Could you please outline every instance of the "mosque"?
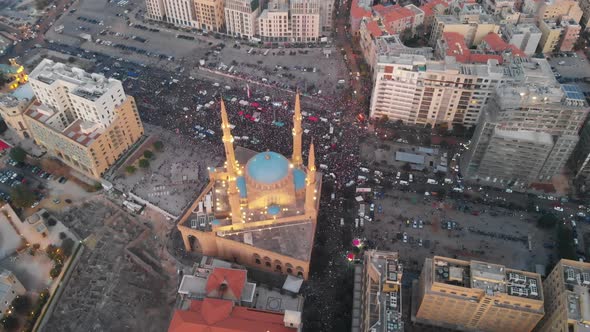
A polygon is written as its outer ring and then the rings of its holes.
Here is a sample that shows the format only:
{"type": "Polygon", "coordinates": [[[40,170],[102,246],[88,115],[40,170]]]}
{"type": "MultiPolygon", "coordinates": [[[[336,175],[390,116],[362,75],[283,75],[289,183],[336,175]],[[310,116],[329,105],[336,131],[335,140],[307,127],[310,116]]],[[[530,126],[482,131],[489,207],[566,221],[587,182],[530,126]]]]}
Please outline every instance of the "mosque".
{"type": "Polygon", "coordinates": [[[313,141],[310,146],[307,167],[303,164],[302,153],[302,119],[299,94],[296,94],[293,124],[293,154],[291,160],[276,152],[257,152],[241,147],[234,147],[229,121],[223,100],[221,100],[221,117],[226,160],[223,166],[209,169],[210,182],[181,219],[177,226],[181,233],[187,251],[198,251],[204,255],[216,257],[248,266],[275,272],[308,278],[310,258],[314,240],[321,189],[321,173],[316,171],[313,141]]]}

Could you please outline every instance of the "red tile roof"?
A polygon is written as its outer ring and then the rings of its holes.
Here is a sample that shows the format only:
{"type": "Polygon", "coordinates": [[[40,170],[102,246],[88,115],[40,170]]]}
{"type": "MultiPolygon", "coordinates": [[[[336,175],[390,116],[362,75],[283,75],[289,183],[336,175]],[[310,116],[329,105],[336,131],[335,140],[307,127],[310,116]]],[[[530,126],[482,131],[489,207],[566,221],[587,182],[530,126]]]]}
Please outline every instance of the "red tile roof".
{"type": "Polygon", "coordinates": [[[447,46],[446,51],[446,56],[454,56],[457,62],[466,63],[486,63],[490,59],[495,59],[499,61],[499,64],[503,62],[502,56],[495,54],[484,54],[472,53],[465,43],[464,36],[459,33],[455,32],[443,32],[443,39],[446,43],[447,46]]]}
{"type": "Polygon", "coordinates": [[[236,300],[240,300],[245,283],[247,274],[246,270],[242,270],[223,268],[217,268],[214,269],[207,279],[206,288],[206,292],[208,296],[222,298],[220,297],[236,300]],[[226,290],[221,290],[222,284],[225,284],[226,290]]]}
{"type": "Polygon", "coordinates": [[[441,5],[445,7],[445,8],[449,6],[448,3],[442,0],[434,0],[420,7],[424,12],[425,13],[425,17],[434,15],[434,10],[432,9],[438,5],[441,5]]]}
{"type": "Polygon", "coordinates": [[[486,43],[489,49],[498,52],[503,52],[507,50],[511,50],[514,56],[526,57],[525,53],[513,44],[508,44],[496,33],[491,32],[481,40],[486,43]]]}
{"type": "Polygon", "coordinates": [[[364,17],[370,17],[372,16],[371,11],[359,6],[359,1],[357,0],[353,0],[352,4],[351,5],[351,15],[353,18],[360,19],[364,17]]]}
{"type": "Polygon", "coordinates": [[[266,331],[279,332],[293,332],[297,329],[285,327],[283,321],[284,315],[281,313],[268,312],[244,307],[234,307],[232,301],[208,298],[206,298],[202,301],[192,300],[189,310],[176,310],[169,326],[168,332],[262,332],[266,331]]]}
{"type": "Polygon", "coordinates": [[[377,38],[383,35],[383,33],[380,28],[377,22],[375,21],[370,21],[366,23],[366,27],[368,31],[369,31],[371,35],[377,38]]]}

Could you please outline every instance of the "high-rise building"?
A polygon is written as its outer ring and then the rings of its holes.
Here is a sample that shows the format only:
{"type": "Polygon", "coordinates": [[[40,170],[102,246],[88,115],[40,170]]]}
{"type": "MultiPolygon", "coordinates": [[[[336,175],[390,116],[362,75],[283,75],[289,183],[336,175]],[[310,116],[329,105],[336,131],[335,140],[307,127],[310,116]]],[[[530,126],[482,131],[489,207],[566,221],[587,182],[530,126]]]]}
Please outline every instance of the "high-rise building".
{"type": "MultiPolygon", "coordinates": [[[[164,7],[165,11],[165,21],[173,25],[180,26],[198,28],[200,27],[196,20],[195,11],[194,0],[163,0],[164,7]]],[[[156,8],[155,4],[152,8],[156,8]]]]}
{"type": "Polygon", "coordinates": [[[540,274],[511,269],[501,265],[477,261],[467,261],[435,256],[426,259],[418,282],[414,291],[416,304],[413,308],[412,317],[416,322],[457,330],[498,332],[515,331],[524,332],[532,330],[543,316],[544,312],[543,301],[544,297],[540,274]]]}
{"type": "Polygon", "coordinates": [[[584,96],[576,85],[560,85],[556,80],[547,61],[543,59],[532,59],[521,66],[522,74],[520,78],[498,87],[475,131],[470,147],[463,159],[464,164],[463,173],[467,178],[485,181],[491,184],[525,186],[537,182],[547,182],[554,176],[560,174],[579,140],[578,133],[589,111],[584,96]]]}
{"type": "Polygon", "coordinates": [[[0,313],[7,314],[11,307],[13,301],[16,297],[21,295],[25,295],[26,290],[22,284],[11,271],[3,270],[0,274],[0,313]]]}
{"type": "Polygon", "coordinates": [[[539,20],[539,29],[541,30],[542,34],[539,44],[538,50],[542,53],[550,53],[556,50],[558,47],[561,37],[563,31],[563,27],[556,22],[552,20],[539,20]]]}
{"type": "Polygon", "coordinates": [[[581,26],[572,19],[567,20],[561,20],[560,24],[563,28],[563,32],[559,44],[559,50],[563,52],[569,52],[573,50],[574,46],[578,39],[580,35],[581,30],[581,26]]]}
{"type": "Polygon", "coordinates": [[[590,312],[588,309],[590,305],[590,295],[589,291],[590,281],[590,263],[561,259],[544,281],[543,286],[545,301],[545,316],[539,324],[536,330],[540,332],[550,332],[587,331],[590,324],[590,312]]]}
{"type": "Polygon", "coordinates": [[[587,121],[580,133],[580,138],[578,143],[571,157],[570,162],[574,172],[576,179],[587,186],[590,182],[590,123],[587,121]]]}
{"type": "Polygon", "coordinates": [[[228,34],[235,37],[249,39],[253,37],[257,32],[257,18],[260,13],[260,0],[225,0],[225,9],[224,7],[226,29],[228,34]]]}
{"type": "Polygon", "coordinates": [[[374,70],[374,85],[371,100],[370,115],[373,119],[385,116],[394,121],[398,120],[412,124],[435,124],[444,123],[450,127],[454,124],[460,124],[470,126],[477,124],[481,111],[486,104],[495,87],[506,81],[505,72],[497,59],[492,58],[481,64],[460,63],[453,57],[447,57],[443,60],[427,60],[423,55],[410,55],[402,54],[398,56],[378,57],[376,66],[374,70]]]}
{"type": "Polygon", "coordinates": [[[293,139],[293,156],[291,160],[275,152],[257,152],[243,148],[234,149],[229,120],[223,101],[221,103],[221,115],[226,161],[223,167],[209,169],[210,182],[181,219],[178,225],[187,251],[197,250],[208,256],[214,256],[241,264],[270,271],[307,278],[317,219],[321,189],[321,174],[316,171],[313,141],[310,147],[307,168],[302,163],[301,141],[303,132],[300,128],[302,119],[299,96],[297,94],[295,104],[293,139]]]}
{"type": "Polygon", "coordinates": [[[198,22],[199,28],[210,31],[219,32],[223,29],[225,20],[224,13],[224,0],[194,0],[194,6],[195,20],[198,22]]]}
{"type": "Polygon", "coordinates": [[[520,24],[516,25],[512,24],[508,24],[502,27],[502,35],[505,41],[516,46],[529,56],[535,53],[541,39],[542,34],[540,29],[534,24],[520,24]]]}
{"type": "Polygon", "coordinates": [[[159,21],[164,21],[166,15],[166,11],[164,3],[164,0],[146,0],[146,17],[149,19],[159,21]]]}
{"type": "Polygon", "coordinates": [[[402,283],[403,269],[397,252],[389,252],[369,250],[364,252],[362,271],[355,273],[355,281],[352,328],[352,332],[399,332],[404,330],[404,323],[402,319],[402,283]]]}
{"type": "Polygon", "coordinates": [[[120,81],[94,73],[88,73],[81,69],[45,59],[30,73],[30,84],[34,92],[36,99],[25,112],[24,116],[30,134],[38,145],[46,149],[48,153],[56,157],[77,170],[94,178],[98,178],[130,147],[143,135],[143,128],[133,96],[126,96],[120,81]]]}
{"type": "Polygon", "coordinates": [[[333,14],[334,5],[335,1],[329,0],[325,1],[323,0],[319,0],[320,8],[320,24],[321,32],[328,33],[332,31],[333,27],[333,20],[334,12],[333,14]]]}
{"type": "Polygon", "coordinates": [[[258,26],[258,34],[263,41],[272,42],[283,42],[290,41],[292,33],[289,9],[289,2],[284,0],[271,0],[268,4],[268,8],[263,10],[258,19],[257,28],[258,26]]]}

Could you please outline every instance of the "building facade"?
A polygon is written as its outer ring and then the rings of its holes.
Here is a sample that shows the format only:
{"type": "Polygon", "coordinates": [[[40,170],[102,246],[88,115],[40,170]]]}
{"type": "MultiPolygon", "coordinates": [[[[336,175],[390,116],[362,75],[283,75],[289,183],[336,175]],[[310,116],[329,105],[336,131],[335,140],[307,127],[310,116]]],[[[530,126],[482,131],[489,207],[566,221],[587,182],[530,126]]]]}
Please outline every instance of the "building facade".
{"type": "Polygon", "coordinates": [[[570,159],[570,163],[575,175],[575,178],[580,181],[584,184],[590,184],[590,125],[587,121],[580,133],[579,141],[570,159]]]}
{"type": "Polygon", "coordinates": [[[502,29],[502,36],[506,42],[514,45],[523,51],[526,55],[533,55],[536,51],[542,37],[542,33],[540,29],[534,24],[520,24],[516,25],[512,24],[507,24],[502,29]]]}
{"type": "Polygon", "coordinates": [[[541,20],[539,23],[539,29],[541,30],[542,36],[539,43],[538,51],[542,53],[551,53],[557,49],[562,36],[563,28],[559,24],[554,21],[548,20],[541,20]]]}
{"type": "Polygon", "coordinates": [[[417,286],[416,296],[417,306],[412,315],[416,322],[459,330],[488,331],[517,331],[521,332],[532,331],[544,314],[543,300],[546,296],[541,285],[541,278],[539,274],[510,269],[502,265],[476,261],[467,261],[435,256],[426,259],[417,286]]]}
{"type": "Polygon", "coordinates": [[[477,127],[468,152],[464,157],[463,174],[470,179],[478,179],[493,184],[520,186],[524,187],[536,182],[547,182],[562,172],[566,162],[570,157],[579,139],[578,134],[589,110],[583,95],[575,85],[561,85],[556,81],[546,60],[533,58],[530,63],[523,67],[525,72],[522,78],[497,88],[494,96],[486,109],[485,113],[477,127]]]}
{"type": "Polygon", "coordinates": [[[293,155],[290,160],[275,152],[263,152],[259,153],[243,148],[234,149],[229,120],[222,100],[221,105],[223,139],[226,155],[225,167],[213,168],[209,170],[210,182],[178,224],[187,251],[197,250],[205,255],[217,257],[252,267],[300,277],[307,279],[309,272],[309,265],[314,238],[321,190],[321,174],[316,171],[314,147],[310,146],[308,165],[304,166],[302,158],[302,119],[299,96],[296,96],[293,135],[293,155]]]}
{"type": "Polygon", "coordinates": [[[159,21],[165,21],[166,11],[164,3],[164,0],[146,0],[146,17],[149,19],[159,21]]]}
{"type": "Polygon", "coordinates": [[[273,0],[268,3],[268,8],[262,11],[262,12],[258,18],[258,34],[263,41],[272,42],[283,42],[290,41],[292,33],[288,1],[282,0],[273,0]]]}
{"type": "Polygon", "coordinates": [[[225,6],[224,10],[226,30],[229,35],[239,38],[251,39],[257,32],[257,18],[260,13],[260,4],[259,0],[225,0],[225,6]]]}
{"type": "Polygon", "coordinates": [[[542,332],[552,332],[585,331],[590,323],[590,314],[587,309],[590,304],[589,292],[590,280],[590,263],[561,259],[544,281],[543,286],[545,298],[545,316],[539,324],[537,331],[542,332]]]}
{"type": "Polygon", "coordinates": [[[31,84],[25,84],[8,93],[0,95],[0,114],[7,125],[13,131],[21,138],[30,138],[31,136],[30,132],[24,117],[24,113],[34,100],[34,94],[30,85],[31,84]]]}
{"type": "Polygon", "coordinates": [[[454,15],[439,15],[435,16],[430,38],[430,45],[432,46],[436,45],[437,41],[442,39],[444,33],[451,32],[458,33],[464,36],[466,45],[469,47],[478,45],[484,37],[490,33],[498,33],[500,30],[500,25],[496,24],[495,20],[489,16],[477,14],[476,19],[469,21],[465,21],[454,15]]]}
{"type": "Polygon", "coordinates": [[[3,270],[0,274],[0,308],[2,313],[5,314],[10,310],[11,303],[17,296],[26,294],[26,290],[22,284],[11,271],[3,270]]]}
{"type": "Polygon", "coordinates": [[[291,0],[290,3],[291,40],[294,42],[318,42],[323,31],[321,23],[322,9],[320,0],[291,0]]]}
{"type": "Polygon", "coordinates": [[[575,45],[580,35],[581,30],[581,26],[572,19],[568,20],[562,20],[560,23],[563,28],[563,31],[560,39],[559,46],[559,50],[563,52],[568,52],[573,51],[575,45]]]}
{"type": "Polygon", "coordinates": [[[104,77],[100,74],[90,74],[81,69],[45,59],[32,71],[30,83],[37,99],[25,111],[24,116],[30,134],[38,145],[46,149],[49,153],[75,169],[93,178],[98,178],[130,147],[143,135],[143,128],[133,97],[125,95],[120,81],[104,77]]]}
{"type": "Polygon", "coordinates": [[[169,23],[178,26],[197,28],[199,27],[198,23],[195,18],[195,9],[194,5],[193,0],[163,0],[165,13],[165,20],[169,23]]]}
{"type": "Polygon", "coordinates": [[[224,13],[224,0],[194,0],[194,6],[195,20],[199,23],[199,28],[208,31],[220,32],[224,30],[224,24],[225,20],[224,13]]]}
{"type": "Polygon", "coordinates": [[[379,57],[374,74],[374,86],[371,99],[370,114],[371,118],[379,118],[386,115],[392,121],[400,120],[406,123],[417,124],[445,124],[450,128],[455,124],[461,124],[467,126],[472,126],[477,124],[481,112],[495,88],[505,82],[504,70],[495,59],[487,60],[485,64],[465,64],[457,62],[454,57],[447,57],[443,60],[427,60],[424,56],[403,54],[395,57],[379,57]]]}

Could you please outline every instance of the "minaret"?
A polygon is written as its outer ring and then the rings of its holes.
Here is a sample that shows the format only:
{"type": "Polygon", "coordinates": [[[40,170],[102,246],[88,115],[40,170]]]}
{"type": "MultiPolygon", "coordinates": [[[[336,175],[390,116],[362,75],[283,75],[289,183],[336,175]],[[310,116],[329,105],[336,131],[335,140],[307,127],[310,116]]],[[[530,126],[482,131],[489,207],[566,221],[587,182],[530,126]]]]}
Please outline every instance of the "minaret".
{"type": "Polygon", "coordinates": [[[303,133],[301,125],[302,119],[299,93],[297,91],[295,102],[295,107],[293,119],[293,127],[292,131],[293,137],[293,149],[292,162],[295,168],[302,166],[303,162],[302,157],[302,133],[303,133]]]}
{"type": "Polygon", "coordinates": [[[308,159],[308,166],[306,179],[305,208],[306,213],[308,213],[315,210],[316,204],[316,177],[315,154],[313,140],[311,141],[308,159]]]}
{"type": "Polygon", "coordinates": [[[231,130],[224,102],[221,97],[221,114],[223,135],[222,139],[225,148],[227,179],[229,204],[231,209],[232,217],[232,223],[236,223],[242,221],[239,193],[236,179],[239,172],[233,145],[233,137],[231,134],[231,130]]]}

